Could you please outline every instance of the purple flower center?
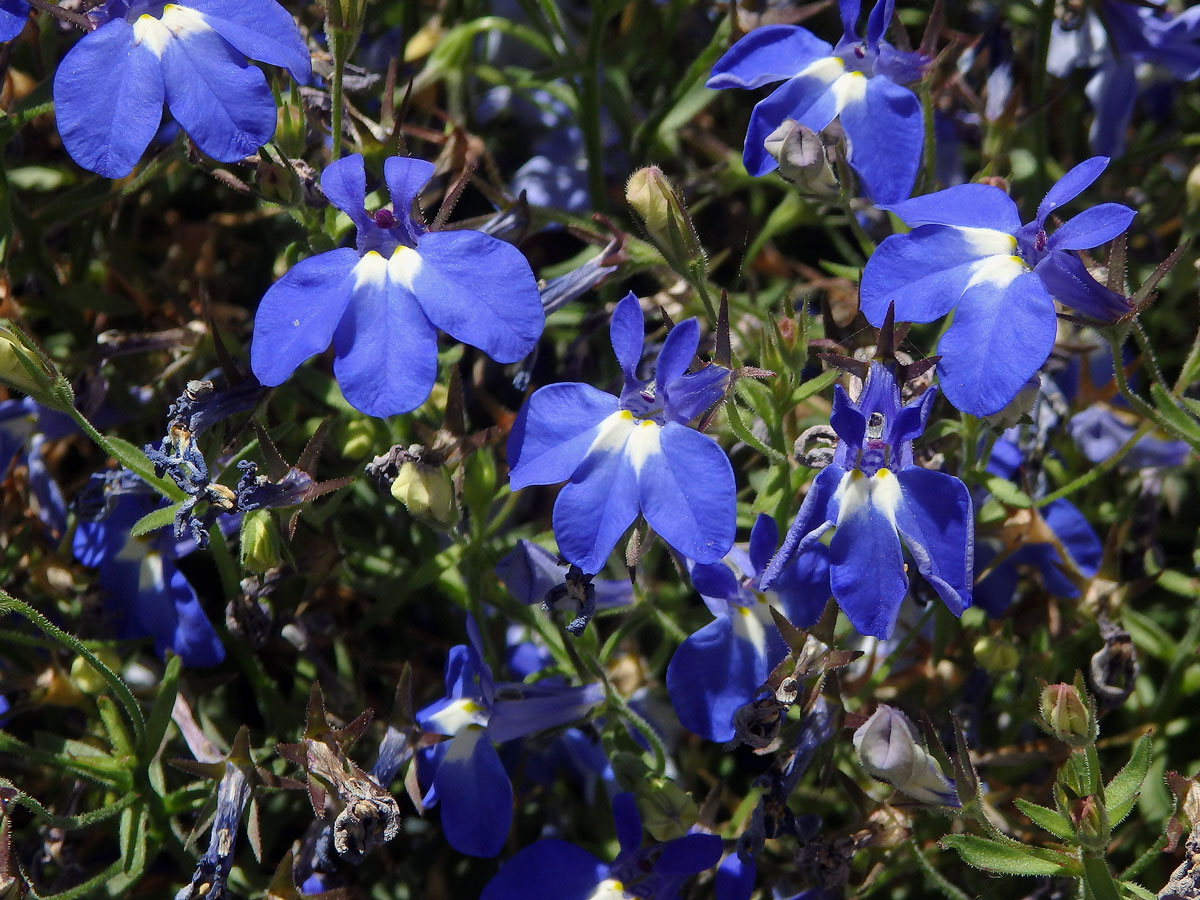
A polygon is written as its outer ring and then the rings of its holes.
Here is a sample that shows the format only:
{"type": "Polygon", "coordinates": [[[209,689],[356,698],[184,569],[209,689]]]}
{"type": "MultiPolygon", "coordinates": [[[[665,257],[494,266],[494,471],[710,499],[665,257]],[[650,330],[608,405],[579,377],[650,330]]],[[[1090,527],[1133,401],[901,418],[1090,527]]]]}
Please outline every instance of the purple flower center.
{"type": "Polygon", "coordinates": [[[390,229],[396,227],[397,221],[392,211],[382,208],[373,212],[372,216],[377,226],[384,229],[390,229]]]}

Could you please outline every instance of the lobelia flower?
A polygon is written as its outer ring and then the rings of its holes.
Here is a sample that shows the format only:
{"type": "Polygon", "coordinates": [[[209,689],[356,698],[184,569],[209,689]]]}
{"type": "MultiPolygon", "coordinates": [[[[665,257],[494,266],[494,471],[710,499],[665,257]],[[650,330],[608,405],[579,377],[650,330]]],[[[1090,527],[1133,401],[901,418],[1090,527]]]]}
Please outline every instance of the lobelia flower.
{"type": "Polygon", "coordinates": [[[715,619],[680,643],[669,664],[665,678],[672,704],[683,726],[708,740],[724,742],[734,739],[733,713],[753,700],[773,670],[789,652],[769,612],[772,605],[793,625],[804,629],[817,622],[829,596],[829,549],[818,543],[792,559],[770,592],[759,592],[759,577],[778,545],[778,531],[774,518],[761,513],[753,526],[747,550],[735,548],[718,564],[687,563],[692,582],[715,619]]]}
{"type": "Polygon", "coordinates": [[[505,863],[484,889],[479,900],[624,900],[635,897],[639,900],[677,900],[680,888],[688,877],[712,867],[720,860],[722,841],[715,835],[694,832],[664,843],[642,847],[642,821],[632,794],[623,793],[613,797],[612,810],[620,851],[612,864],[605,863],[586,850],[556,838],[543,839],[521,850],[505,863]]]}
{"type": "Polygon", "coordinates": [[[897,320],[928,323],[954,310],[953,322],[938,343],[938,374],[945,396],[958,410],[982,417],[1002,409],[1049,357],[1057,330],[1055,299],[1096,320],[1113,321],[1129,312],[1126,300],[1093,279],[1075,251],[1095,247],[1123,233],[1136,213],[1123,205],[1108,202],[1083,211],[1047,236],[1046,221],[1050,214],[1085,190],[1105,169],[1109,159],[1095,156],[1071,169],[1046,193],[1033,220],[1022,225],[1015,203],[998,187],[968,183],[885,207],[914,229],[885,239],[864,267],[859,305],[870,323],[880,325],[893,302],[897,320]]]}
{"type": "Polygon", "coordinates": [[[868,17],[865,41],[855,33],[860,7],[859,0],[838,0],[844,29],[842,38],[835,47],[800,26],[772,25],[754,29],[738,41],[714,66],[706,87],[751,89],[786,79],[784,83],[753,108],[747,133],[743,158],[748,173],[758,177],[776,169],[777,163],[763,144],[789,118],[818,133],[838,117],[847,141],[847,159],[875,203],[893,203],[909,197],[920,163],[924,137],[920,102],[912,91],[902,85],[921,79],[928,59],[921,54],[899,51],[882,39],[893,13],[894,0],[878,0],[868,17]]]}
{"type": "Polygon", "coordinates": [[[512,816],[513,787],[492,741],[502,743],[538,731],[563,725],[583,717],[605,698],[601,684],[573,687],[557,685],[495,684],[490,667],[482,661],[480,633],[473,619],[467,618],[468,644],[452,647],[445,670],[446,696],[416,713],[417,724],[425,731],[453,737],[419,754],[423,769],[433,768],[432,787],[425,795],[424,805],[440,804],[443,833],[453,848],[469,855],[487,857],[498,855],[507,838],[512,816]]]}
{"type": "Polygon", "coordinates": [[[0,42],[6,42],[18,36],[23,30],[28,19],[29,5],[23,0],[0,0],[0,42]]]}
{"type": "Polygon", "coordinates": [[[252,370],[264,385],[275,386],[286,380],[300,363],[334,343],[334,373],[348,403],[366,414],[381,417],[410,411],[425,401],[437,377],[437,330],[480,349],[499,363],[517,362],[534,348],[545,323],[536,281],[524,256],[514,247],[493,237],[470,230],[429,232],[411,214],[414,201],[435,170],[431,162],[392,156],[383,165],[394,208],[367,212],[363,156],[356,154],[332,163],[322,174],[321,187],[332,203],[350,217],[357,229],[356,247],[338,249],[312,256],[294,266],[264,294],[256,316],[251,351],[252,370]]]}
{"type": "Polygon", "coordinates": [[[951,475],[915,466],[911,443],[923,430],[937,391],[933,387],[903,407],[894,375],[879,362],[872,362],[859,398],[853,402],[839,384],[836,388],[831,424],[839,438],[832,462],[816,476],[779,550],[759,580],[763,590],[778,582],[793,557],[814,545],[829,528],[837,526],[830,547],[831,585],[834,598],[860,634],[881,638],[890,638],[908,585],[901,536],[920,572],[956,616],[971,604],[974,532],[972,499],[964,483],[951,475]]]}
{"type": "Polygon", "coordinates": [[[625,378],[619,398],[582,383],[560,383],[542,387],[529,398],[516,419],[507,444],[511,489],[567,481],[554,505],[553,529],[562,556],[589,574],[600,571],[621,536],[640,512],[653,530],[682,555],[701,563],[717,563],[731,548],[735,534],[736,490],[732,468],[720,446],[711,438],[686,426],[722,397],[731,372],[715,364],[688,374],[699,340],[699,325],[693,318],[680,323],[668,334],[659,354],[654,382],[640,379],[635,372],[643,351],[644,325],[638,299],[631,293],[616,305],[610,327],[612,346],[625,378]]]}
{"type": "Polygon", "coordinates": [[[1090,10],[1070,29],[1057,19],[1052,29],[1046,69],[1057,77],[1066,78],[1074,67],[1095,69],[1084,90],[1095,112],[1089,132],[1090,145],[1095,152],[1117,157],[1125,151],[1125,133],[1139,94],[1156,82],[1171,81],[1189,82],[1200,76],[1200,8],[1193,7],[1177,14],[1157,3],[1144,5],[1116,0],[1098,0],[1099,16],[1090,10]]]}
{"type": "Polygon", "coordinates": [[[105,490],[104,479],[93,478],[93,483],[106,493],[98,520],[89,521],[82,514],[88,504],[76,504],[82,516],[74,533],[73,549],[76,559],[85,566],[99,569],[98,584],[107,593],[106,606],[117,620],[117,633],[120,638],[153,637],[156,654],[163,655],[168,648],[179,656],[185,666],[212,666],[224,660],[224,648],[199,604],[195,591],[173,561],[190,550],[190,538],[179,548],[162,531],[139,538],[131,537],[131,527],[154,507],[146,493],[130,493],[114,483],[116,490],[105,490]]]}
{"type": "Polygon", "coordinates": [[[95,27],[66,54],[55,73],[53,92],[58,127],[66,151],[80,166],[110,178],[124,177],[132,170],[159,128],[164,100],[173,116],[203,152],[219,161],[232,162],[253,154],[274,135],[277,107],[263,72],[246,61],[246,57],[286,68],[297,82],[306,83],[312,74],[308,50],[293,17],[273,0],[189,0],[185,5],[147,0],[108,0],[86,14],[95,27]]]}
{"type": "MultiPolygon", "coordinates": [[[[994,618],[1003,615],[1013,601],[1019,576],[1017,565],[1031,565],[1038,569],[1045,589],[1058,596],[1072,598],[1079,596],[1079,589],[1064,573],[1064,566],[1070,566],[1086,577],[1094,576],[1099,569],[1104,548],[1094,530],[1080,511],[1064,497],[1039,508],[1029,527],[1021,532],[1021,545],[974,586],[974,603],[994,618]],[[1051,540],[1056,540],[1070,556],[1070,560],[1063,561],[1051,540]]],[[[993,445],[986,471],[1013,481],[1022,462],[1022,451],[1014,439],[1016,429],[1011,429],[993,445]]],[[[985,570],[998,553],[989,542],[982,541],[977,544],[979,569],[985,570]]]]}
{"type": "Polygon", "coordinates": [[[915,727],[902,712],[889,706],[881,704],[870,718],[854,732],[853,743],[862,765],[872,777],[890,784],[902,792],[922,802],[956,808],[960,806],[954,783],[944,775],[934,758],[919,742],[915,727]]]}

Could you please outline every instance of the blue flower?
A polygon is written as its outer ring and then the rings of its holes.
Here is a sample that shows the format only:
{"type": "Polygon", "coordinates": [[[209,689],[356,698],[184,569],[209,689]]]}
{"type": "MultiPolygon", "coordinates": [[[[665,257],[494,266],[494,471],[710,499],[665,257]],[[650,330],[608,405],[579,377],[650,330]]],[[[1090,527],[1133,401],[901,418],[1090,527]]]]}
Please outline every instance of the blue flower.
{"type": "Polygon", "coordinates": [[[24,29],[29,14],[29,5],[23,0],[0,0],[0,42],[6,42],[18,36],[24,29]]]}
{"type": "Polygon", "coordinates": [[[788,652],[769,612],[772,605],[794,625],[804,629],[816,623],[830,595],[828,547],[817,543],[799,555],[785,568],[770,593],[759,592],[759,577],[779,543],[775,519],[761,513],[752,530],[747,552],[735,547],[720,564],[688,564],[692,580],[715,619],[684,640],[674,654],[667,669],[666,682],[673,706],[683,726],[708,740],[724,742],[735,738],[733,716],[737,709],[754,700],[760,688],[788,652]]]}
{"type": "Polygon", "coordinates": [[[785,83],[756,105],[751,115],[743,156],[747,172],[758,177],[776,169],[777,163],[764,146],[766,139],[788,118],[819,132],[838,117],[846,137],[848,160],[875,203],[893,203],[909,197],[919,167],[924,137],[920,101],[904,84],[921,79],[927,59],[919,54],[899,51],[881,39],[893,14],[894,0],[878,0],[868,17],[866,40],[859,39],[855,30],[859,14],[859,0],[839,0],[844,33],[836,48],[800,26],[774,25],[758,28],[740,39],[714,66],[707,84],[708,88],[754,88],[785,79],[785,83]]]}
{"type": "Polygon", "coordinates": [[[614,309],[610,331],[612,344],[625,379],[619,398],[582,383],[558,383],[541,388],[529,398],[514,424],[507,447],[512,489],[568,481],[554,505],[553,524],[556,540],[563,557],[590,574],[600,571],[619,539],[640,512],[654,531],[681,554],[700,563],[716,563],[730,550],[735,534],[736,487],[730,462],[715,440],[686,426],[723,396],[730,371],[714,364],[688,374],[699,340],[699,326],[693,318],[678,324],[667,337],[659,354],[654,383],[637,378],[636,370],[643,350],[644,326],[638,299],[629,293],[614,309]]]}
{"type": "Polygon", "coordinates": [[[830,546],[832,594],[858,632],[880,638],[891,637],[908,584],[900,540],[902,536],[919,570],[956,616],[970,605],[974,540],[972,500],[965,485],[953,476],[914,465],[911,441],[922,432],[937,392],[932,388],[903,407],[894,375],[879,362],[872,362],[859,399],[852,402],[839,384],[836,388],[831,423],[839,438],[832,463],[822,470],[813,482],[781,546],[759,581],[763,590],[774,586],[793,557],[814,544],[829,528],[837,526],[830,546]]]}
{"type": "Polygon", "coordinates": [[[613,864],[606,864],[589,852],[559,839],[543,839],[521,850],[505,863],[484,889],[479,900],[620,900],[635,896],[641,900],[675,900],[686,878],[716,865],[721,855],[722,839],[712,834],[692,833],[658,845],[642,847],[642,824],[632,794],[622,793],[613,798],[613,814],[620,850],[613,864]]]}
{"type": "Polygon", "coordinates": [[[1095,113],[1089,132],[1089,141],[1094,152],[1117,157],[1124,152],[1126,131],[1137,99],[1145,84],[1157,80],[1191,81],[1200,76],[1200,7],[1194,7],[1176,15],[1162,5],[1154,6],[1108,0],[1099,0],[1100,17],[1090,11],[1070,30],[1056,20],[1051,36],[1047,67],[1052,74],[1065,78],[1075,67],[1096,69],[1084,89],[1095,113]]]}
{"type": "Polygon", "coordinates": [[[85,566],[99,569],[98,583],[106,593],[106,607],[117,620],[118,636],[122,638],[153,637],[156,652],[161,656],[169,649],[180,657],[184,665],[209,667],[224,660],[224,648],[200,606],[195,592],[175,563],[180,551],[162,532],[141,538],[130,537],[131,527],[153,508],[144,494],[122,493],[111,501],[109,513],[97,521],[80,520],[74,535],[73,549],[76,559],[85,566]]]}
{"type": "Polygon", "coordinates": [[[0,402],[0,481],[5,476],[13,463],[27,467],[29,488],[35,509],[50,538],[57,543],[66,532],[66,507],[60,489],[47,468],[43,453],[46,440],[77,433],[77,427],[65,414],[49,410],[27,397],[0,402]]]}
{"type": "Polygon", "coordinates": [[[294,266],[265,293],[256,316],[251,351],[252,371],[264,385],[275,386],[286,380],[300,363],[334,343],[334,372],[348,403],[366,414],[381,417],[410,411],[425,401],[437,377],[437,333],[439,329],[505,363],[518,361],[533,349],[545,323],[536,281],[524,256],[515,247],[487,235],[470,230],[429,232],[410,213],[420,190],[433,174],[434,165],[422,160],[391,156],[383,166],[394,209],[365,210],[365,170],[362,156],[356,154],[334,162],[322,174],[321,187],[332,203],[350,217],[357,229],[357,246],[313,255],[294,266]]]}
{"type": "Polygon", "coordinates": [[[465,854],[486,857],[498,854],[507,837],[512,817],[512,785],[492,742],[503,742],[580,719],[604,699],[604,690],[599,683],[577,687],[554,685],[495,684],[490,667],[482,660],[480,635],[473,618],[467,621],[469,644],[452,647],[445,670],[446,696],[416,713],[417,724],[426,731],[452,737],[419,757],[426,767],[433,767],[432,786],[424,798],[425,805],[440,804],[443,833],[452,847],[465,854]]]}
{"type": "Polygon", "coordinates": [[[254,153],[273,136],[276,123],[276,105],[263,71],[247,62],[246,57],[286,68],[302,84],[312,75],[308,50],[293,18],[275,0],[188,0],[187,5],[140,0],[108,0],[87,15],[95,27],[66,54],[55,73],[53,92],[58,128],[67,152],[80,166],[110,178],[123,177],[130,172],[159,128],[164,100],[173,116],[203,152],[220,161],[232,163],[254,153]]]}
{"type": "Polygon", "coordinates": [[[939,341],[939,380],[948,400],[962,412],[986,416],[1003,408],[1048,358],[1057,330],[1055,299],[1097,320],[1113,321],[1130,311],[1126,300],[1094,280],[1075,251],[1097,246],[1123,233],[1136,213],[1119,203],[1100,204],[1074,216],[1048,237],[1045,224],[1049,215],[1088,187],[1109,163],[1105,157],[1094,157],[1074,167],[1048,191],[1032,221],[1022,226],[1015,203],[1001,190],[990,185],[964,184],[886,207],[914,229],[907,234],[890,236],[880,245],[863,270],[860,306],[870,323],[880,325],[893,302],[897,320],[928,323],[954,310],[953,322],[939,341]]]}

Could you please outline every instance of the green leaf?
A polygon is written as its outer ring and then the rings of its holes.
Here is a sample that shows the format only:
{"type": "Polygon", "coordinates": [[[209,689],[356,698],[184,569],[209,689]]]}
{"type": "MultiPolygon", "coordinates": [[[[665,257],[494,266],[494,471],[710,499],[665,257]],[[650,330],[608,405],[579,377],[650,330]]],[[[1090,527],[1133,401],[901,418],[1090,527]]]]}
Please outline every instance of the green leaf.
{"type": "Polygon", "coordinates": [[[143,759],[151,758],[157,753],[171,719],[178,687],[181,665],[180,657],[170,654],[162,676],[153,706],[147,719],[145,735],[141,747],[141,755],[143,759]]]}
{"type": "Polygon", "coordinates": [[[1137,796],[1147,776],[1152,759],[1151,734],[1143,734],[1134,746],[1130,760],[1110,782],[1105,789],[1105,803],[1110,819],[1116,819],[1115,812],[1119,807],[1127,807],[1126,814],[1137,796]]]}
{"type": "Polygon", "coordinates": [[[738,411],[736,400],[730,398],[724,406],[731,429],[737,438],[773,461],[786,461],[786,456],[779,451],[765,444],[757,438],[743,422],[738,411]]]}
{"type": "Polygon", "coordinates": [[[831,369],[818,376],[802,383],[793,391],[790,402],[794,405],[801,403],[809,397],[824,390],[835,382],[840,377],[841,373],[838,369],[831,369]]]}
{"type": "Polygon", "coordinates": [[[974,867],[1001,874],[1029,876],[1073,875],[1071,861],[1059,854],[1030,847],[1011,845],[972,835],[948,835],[939,842],[942,847],[956,850],[965,862],[974,867]]]}
{"type": "Polygon", "coordinates": [[[134,472],[162,495],[173,501],[183,501],[186,495],[175,483],[164,478],[160,478],[155,474],[154,467],[142,450],[121,438],[110,435],[103,435],[110,446],[109,450],[122,465],[134,472]]]}
{"type": "Polygon", "coordinates": [[[1022,508],[1028,508],[1034,505],[1032,499],[1007,479],[994,475],[990,475],[983,478],[983,483],[992,495],[1007,505],[1022,508]]]}
{"type": "Polygon", "coordinates": [[[1033,803],[1020,798],[1014,800],[1016,806],[1037,826],[1063,840],[1069,841],[1074,839],[1074,831],[1069,821],[1056,811],[1033,803]]]}
{"type": "Polygon", "coordinates": [[[1122,625],[1129,633],[1138,650],[1163,661],[1169,663],[1175,659],[1179,651],[1176,639],[1160,625],[1147,615],[1131,609],[1125,609],[1122,614],[1122,625]]]}
{"type": "Polygon", "coordinates": [[[1121,900],[1120,893],[1103,857],[1088,855],[1084,856],[1083,862],[1086,896],[1098,900],[1121,900]]]}
{"type": "Polygon", "coordinates": [[[137,538],[166,526],[172,524],[176,513],[183,503],[176,503],[166,507],[157,509],[145,515],[132,526],[130,533],[132,537],[137,538]]]}
{"type": "Polygon", "coordinates": [[[1126,881],[1127,882],[1121,882],[1120,886],[1124,891],[1127,896],[1131,896],[1140,900],[1157,900],[1157,894],[1135,883],[1126,881]]]}

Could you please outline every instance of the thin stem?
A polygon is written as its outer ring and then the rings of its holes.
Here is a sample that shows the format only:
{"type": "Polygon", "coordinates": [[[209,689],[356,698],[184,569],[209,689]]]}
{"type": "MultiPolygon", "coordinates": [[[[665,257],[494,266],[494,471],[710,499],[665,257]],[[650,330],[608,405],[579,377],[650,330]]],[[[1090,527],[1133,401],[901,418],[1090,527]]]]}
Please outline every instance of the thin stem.
{"type": "Polygon", "coordinates": [[[970,900],[970,896],[952,884],[933,867],[926,857],[914,838],[910,836],[906,841],[906,844],[915,856],[919,866],[932,886],[951,900],[970,900]]]}
{"type": "Polygon", "coordinates": [[[604,2],[594,3],[588,30],[585,56],[579,92],[580,111],[579,122],[583,134],[587,165],[588,188],[593,211],[603,212],[607,207],[604,174],[604,155],[600,124],[599,58],[601,41],[608,16],[608,4],[604,2]]]}
{"type": "Polygon", "coordinates": [[[1082,475],[1058,489],[1036,500],[1034,505],[1041,507],[1063,497],[1068,496],[1096,480],[1118,465],[1129,451],[1144,437],[1154,429],[1154,422],[1144,422],[1117,451],[1082,475]]]}
{"type": "Polygon", "coordinates": [[[29,3],[55,17],[72,24],[86,32],[93,31],[93,25],[86,16],[66,10],[47,0],[28,0],[29,3]]]}

